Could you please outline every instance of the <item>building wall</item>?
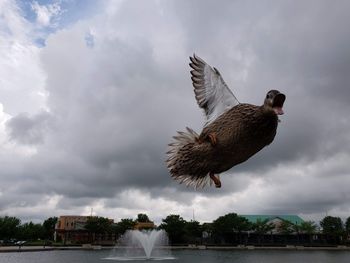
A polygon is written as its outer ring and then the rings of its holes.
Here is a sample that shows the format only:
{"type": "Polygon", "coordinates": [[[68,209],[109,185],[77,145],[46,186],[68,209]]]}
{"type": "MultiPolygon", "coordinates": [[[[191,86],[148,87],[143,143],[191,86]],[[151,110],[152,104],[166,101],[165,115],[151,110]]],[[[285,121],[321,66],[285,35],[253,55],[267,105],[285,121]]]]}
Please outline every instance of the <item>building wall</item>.
{"type": "MultiPolygon", "coordinates": [[[[66,244],[75,243],[86,243],[91,242],[92,237],[89,232],[85,230],[85,225],[89,217],[89,216],[66,215],[64,216],[60,216],[57,223],[55,227],[55,241],[59,240],[64,241],[62,242],[66,244]]],[[[115,235],[101,234],[97,235],[93,235],[101,245],[103,243],[108,244],[115,241],[115,235]]],[[[114,221],[113,219],[109,219],[112,224],[114,221]]]]}
{"type": "Polygon", "coordinates": [[[88,216],[74,216],[76,215],[70,216],[60,216],[56,225],[55,229],[58,230],[74,230],[77,222],[82,223],[86,223],[88,218],[88,216]]]}
{"type": "Polygon", "coordinates": [[[268,223],[272,223],[275,227],[272,231],[273,234],[276,234],[280,232],[280,228],[283,221],[284,220],[282,220],[279,218],[275,218],[269,221],[268,222],[268,223]]]}
{"type": "Polygon", "coordinates": [[[135,230],[150,229],[156,228],[155,224],[152,222],[137,222],[135,226],[134,227],[135,230]]]}

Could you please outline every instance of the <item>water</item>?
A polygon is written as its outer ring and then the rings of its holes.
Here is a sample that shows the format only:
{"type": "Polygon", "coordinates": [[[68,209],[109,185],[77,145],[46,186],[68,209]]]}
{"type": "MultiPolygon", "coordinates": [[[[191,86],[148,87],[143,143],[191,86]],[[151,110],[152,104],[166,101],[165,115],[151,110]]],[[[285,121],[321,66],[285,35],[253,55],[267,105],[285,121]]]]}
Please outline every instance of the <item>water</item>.
{"type": "Polygon", "coordinates": [[[166,249],[163,247],[168,245],[168,238],[167,233],[163,230],[153,230],[143,231],[133,230],[129,230],[118,240],[118,244],[122,247],[121,248],[117,248],[112,251],[111,255],[103,259],[120,261],[145,260],[149,259],[156,260],[171,260],[175,258],[171,254],[170,249],[166,249]]]}
{"type": "MultiPolygon", "coordinates": [[[[195,262],[206,263],[249,263],[253,262],[260,263],[293,263],[297,262],[324,263],[346,263],[350,262],[350,251],[285,251],[271,250],[267,251],[263,250],[234,250],[230,251],[224,250],[173,250],[172,254],[176,259],[169,261],[163,261],[161,262],[191,263],[195,262]]],[[[7,253],[0,253],[0,263],[62,263],[66,262],[73,263],[109,263],[110,261],[102,259],[110,256],[112,250],[101,250],[97,251],[55,251],[33,252],[7,253]]],[[[143,262],[155,262],[146,260],[141,261],[137,260],[131,260],[130,263],[143,262]]]]}

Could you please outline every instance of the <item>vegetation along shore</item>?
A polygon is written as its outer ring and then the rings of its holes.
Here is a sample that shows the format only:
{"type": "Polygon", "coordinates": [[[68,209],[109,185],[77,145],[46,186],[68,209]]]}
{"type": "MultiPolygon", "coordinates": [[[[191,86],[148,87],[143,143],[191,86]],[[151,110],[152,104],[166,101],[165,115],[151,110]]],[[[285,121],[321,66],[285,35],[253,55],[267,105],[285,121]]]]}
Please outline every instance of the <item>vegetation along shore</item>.
{"type": "Polygon", "coordinates": [[[118,245],[118,239],[128,230],[137,229],[141,230],[154,229],[163,229],[167,232],[169,239],[169,244],[173,248],[206,249],[323,249],[349,250],[350,244],[350,216],[343,222],[340,217],[326,216],[317,224],[312,221],[306,221],[295,215],[238,215],[234,212],[216,218],[213,222],[201,223],[195,220],[186,221],[179,215],[171,214],[162,219],[162,223],[157,226],[149,218],[146,214],[138,214],[136,219],[126,218],[116,222],[112,219],[95,216],[64,216],[47,218],[43,223],[36,223],[30,222],[22,223],[19,218],[7,216],[0,217],[0,251],[23,251],[65,249],[96,249],[118,245]]]}

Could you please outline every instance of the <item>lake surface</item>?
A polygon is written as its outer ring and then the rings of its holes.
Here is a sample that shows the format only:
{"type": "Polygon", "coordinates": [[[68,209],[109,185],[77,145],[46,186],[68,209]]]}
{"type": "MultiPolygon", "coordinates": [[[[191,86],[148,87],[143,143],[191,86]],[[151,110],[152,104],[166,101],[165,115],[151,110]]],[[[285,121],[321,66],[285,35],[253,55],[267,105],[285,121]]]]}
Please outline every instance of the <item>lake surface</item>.
{"type": "MultiPolygon", "coordinates": [[[[259,263],[285,263],[304,262],[331,263],[335,262],[340,263],[350,263],[350,251],[285,251],[271,250],[267,251],[263,250],[236,250],[232,251],[210,250],[174,250],[170,252],[175,259],[171,260],[165,260],[160,262],[193,263],[191,262],[212,263],[216,262],[221,263],[231,262],[238,263],[258,262],[259,263]]],[[[104,258],[116,256],[113,250],[101,250],[97,251],[55,251],[8,253],[0,253],[0,263],[60,263],[64,262],[75,263],[89,263],[102,262],[100,263],[119,262],[105,259],[104,258]]],[[[123,262],[152,262],[148,261],[132,260],[123,262]]]]}

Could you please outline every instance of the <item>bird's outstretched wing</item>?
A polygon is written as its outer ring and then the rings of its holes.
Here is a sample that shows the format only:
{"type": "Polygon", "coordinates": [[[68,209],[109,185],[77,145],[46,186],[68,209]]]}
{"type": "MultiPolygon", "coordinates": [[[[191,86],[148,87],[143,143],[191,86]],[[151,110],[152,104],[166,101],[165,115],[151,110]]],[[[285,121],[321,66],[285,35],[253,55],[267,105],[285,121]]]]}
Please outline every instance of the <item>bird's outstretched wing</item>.
{"type": "Polygon", "coordinates": [[[190,57],[191,63],[189,64],[192,69],[191,72],[195,95],[198,104],[200,108],[204,109],[207,119],[205,125],[206,126],[212,122],[218,117],[226,111],[239,103],[237,99],[224,81],[221,75],[218,70],[214,67],[209,66],[206,62],[199,57],[194,54],[193,57],[190,57]]]}

